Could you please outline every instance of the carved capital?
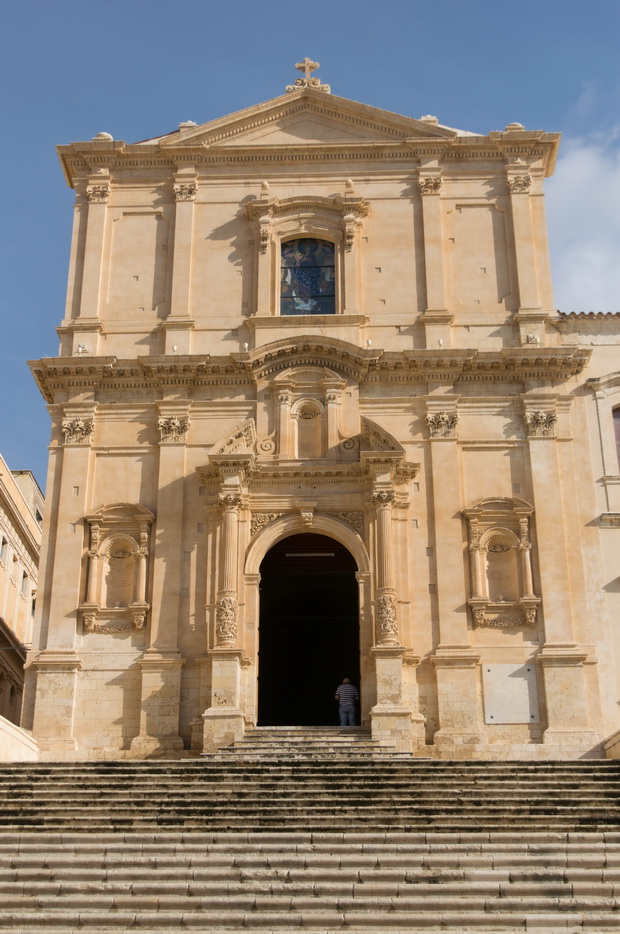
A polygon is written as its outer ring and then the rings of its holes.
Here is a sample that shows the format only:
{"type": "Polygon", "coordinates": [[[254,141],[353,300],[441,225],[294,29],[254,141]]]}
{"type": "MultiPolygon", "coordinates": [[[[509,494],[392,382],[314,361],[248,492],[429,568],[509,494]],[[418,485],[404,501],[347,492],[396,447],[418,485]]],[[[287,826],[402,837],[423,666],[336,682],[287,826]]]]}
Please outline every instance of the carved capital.
{"type": "Polygon", "coordinates": [[[184,442],[190,423],[190,419],[188,416],[184,417],[170,416],[172,417],[160,417],[158,420],[158,426],[162,443],[175,442],[184,442]]]}
{"type": "Polygon", "coordinates": [[[231,646],[235,646],[237,642],[238,625],[237,621],[238,615],[238,603],[235,594],[224,594],[219,597],[216,608],[216,645],[222,647],[231,646]]]}
{"type": "Polygon", "coordinates": [[[226,492],[228,493],[220,493],[218,498],[221,507],[225,510],[236,512],[242,505],[242,497],[240,493],[226,492]]]}
{"type": "Polygon", "coordinates": [[[431,438],[455,438],[459,417],[458,413],[454,412],[441,411],[436,413],[430,413],[426,415],[426,422],[429,429],[429,434],[431,438]]]}
{"type": "Polygon", "coordinates": [[[183,183],[174,185],[175,201],[194,201],[197,193],[197,187],[195,183],[183,183]]]}
{"type": "Polygon", "coordinates": [[[418,185],[422,195],[426,195],[439,194],[442,186],[442,178],[439,176],[429,176],[431,177],[418,178],[418,185]]]}
{"type": "Polygon", "coordinates": [[[91,185],[86,188],[86,197],[90,203],[104,203],[108,201],[110,190],[110,186],[106,184],[102,185],[91,185]]]}
{"type": "Polygon", "coordinates": [[[378,507],[387,507],[392,505],[395,500],[395,493],[392,491],[380,490],[372,493],[371,500],[373,504],[378,507]]]}
{"type": "Polygon", "coordinates": [[[259,248],[261,254],[267,254],[268,249],[271,238],[271,233],[272,227],[270,218],[267,216],[259,218],[258,230],[259,228],[259,248]]]}
{"type": "Polygon", "coordinates": [[[525,413],[524,418],[527,431],[528,437],[554,437],[554,428],[557,421],[557,415],[553,412],[545,412],[541,410],[533,410],[525,413]]]}
{"type": "Polygon", "coordinates": [[[351,252],[354,245],[356,232],[361,226],[361,222],[354,214],[350,213],[344,216],[345,251],[347,252],[351,252]]]}
{"type": "Polygon", "coordinates": [[[395,597],[390,593],[382,593],[377,596],[376,608],[377,641],[379,645],[397,645],[399,642],[399,637],[395,597]]]}
{"type": "Polygon", "coordinates": [[[62,420],[62,430],[64,434],[64,444],[89,444],[91,439],[94,428],[94,420],[90,418],[83,419],[79,418],[67,418],[62,420]]]}
{"type": "Polygon", "coordinates": [[[522,174],[508,177],[508,186],[511,194],[524,193],[529,192],[531,181],[531,176],[528,174],[522,174]]]}

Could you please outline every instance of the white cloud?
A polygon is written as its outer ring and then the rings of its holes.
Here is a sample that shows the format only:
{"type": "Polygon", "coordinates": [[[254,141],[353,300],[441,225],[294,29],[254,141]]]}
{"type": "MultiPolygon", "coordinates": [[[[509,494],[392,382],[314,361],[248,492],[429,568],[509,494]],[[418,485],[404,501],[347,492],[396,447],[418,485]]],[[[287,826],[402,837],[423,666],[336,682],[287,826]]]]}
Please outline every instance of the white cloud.
{"type": "Polygon", "coordinates": [[[561,311],[620,311],[620,143],[616,134],[610,133],[603,139],[563,139],[555,174],[546,184],[546,205],[556,305],[561,311]]]}

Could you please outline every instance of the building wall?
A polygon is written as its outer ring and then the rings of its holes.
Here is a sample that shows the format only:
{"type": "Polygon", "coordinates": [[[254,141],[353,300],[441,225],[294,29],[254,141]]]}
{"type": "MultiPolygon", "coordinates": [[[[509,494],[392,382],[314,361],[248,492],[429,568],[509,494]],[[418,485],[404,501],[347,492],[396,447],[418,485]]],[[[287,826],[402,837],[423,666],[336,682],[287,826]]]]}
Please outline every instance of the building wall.
{"type": "Polygon", "coordinates": [[[76,201],[66,317],[61,326],[59,357],[31,363],[52,415],[49,519],[44,547],[45,580],[29,667],[28,720],[46,758],[196,754],[233,740],[256,721],[260,560],[277,540],[307,530],[337,539],[350,549],[359,567],[362,717],[377,738],[422,755],[491,758],[601,755],[604,741],[618,729],[619,647],[611,621],[617,608],[618,471],[611,414],[620,386],[615,360],[618,331],[616,316],[562,315],[554,310],[544,222],[543,180],[553,169],[559,137],[513,125],[484,137],[384,112],[305,88],[203,127],[183,123],[178,133],[131,146],[103,135],[58,149],[76,201]],[[335,244],[336,315],[279,315],[280,243],[295,237],[317,237],[335,244]]]}

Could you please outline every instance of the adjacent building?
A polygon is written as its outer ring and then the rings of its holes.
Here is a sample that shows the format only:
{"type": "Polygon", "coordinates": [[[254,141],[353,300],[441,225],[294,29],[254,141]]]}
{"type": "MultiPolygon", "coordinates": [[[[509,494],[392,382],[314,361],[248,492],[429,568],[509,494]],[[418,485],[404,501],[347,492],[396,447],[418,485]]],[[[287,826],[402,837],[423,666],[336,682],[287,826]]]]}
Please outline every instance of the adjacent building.
{"type": "Polygon", "coordinates": [[[298,65],[302,75],[283,95],[205,124],[183,122],[173,132],[134,144],[104,134],[58,148],[65,176],[76,195],[67,303],[58,356],[30,363],[52,417],[48,512],[36,633],[29,659],[25,716],[45,758],[180,756],[215,750],[257,725],[338,723],[333,694],[344,674],[360,685],[360,717],[376,739],[420,755],[449,758],[552,758],[602,755],[620,726],[619,566],[620,478],[613,422],[620,410],[619,315],[557,312],[552,295],[542,185],[554,169],[560,135],[513,124],[484,135],[445,126],[435,116],[406,117],[338,97],[314,75],[316,62],[298,65]]]}
{"type": "Polygon", "coordinates": [[[44,502],[42,493],[31,471],[23,470],[11,471],[0,456],[0,716],[19,726],[20,721],[26,653],[32,642],[34,607],[37,586],[44,502]]]}

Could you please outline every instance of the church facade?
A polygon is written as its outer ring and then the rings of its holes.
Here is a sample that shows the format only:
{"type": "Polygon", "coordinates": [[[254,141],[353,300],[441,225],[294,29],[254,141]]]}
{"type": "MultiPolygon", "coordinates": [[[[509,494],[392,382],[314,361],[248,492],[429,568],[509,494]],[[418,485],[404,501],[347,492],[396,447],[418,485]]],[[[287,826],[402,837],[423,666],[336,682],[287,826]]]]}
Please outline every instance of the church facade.
{"type": "Polygon", "coordinates": [[[378,741],[418,755],[442,758],[572,758],[612,754],[619,723],[620,641],[617,631],[620,480],[614,429],[620,407],[617,315],[559,313],[554,309],[543,203],[543,180],[553,172],[560,136],[514,124],[483,136],[443,126],[436,117],[407,118],[335,96],[304,61],[299,79],[280,97],[203,125],[186,122],[169,134],[129,145],[102,132],[91,141],[58,147],[66,179],[76,194],[67,304],[58,357],[30,363],[53,420],[36,637],[28,660],[24,718],[46,759],[192,756],[231,743],[254,725],[308,726],[338,723],[333,691],[345,674],[360,686],[360,719],[378,741]]]}

